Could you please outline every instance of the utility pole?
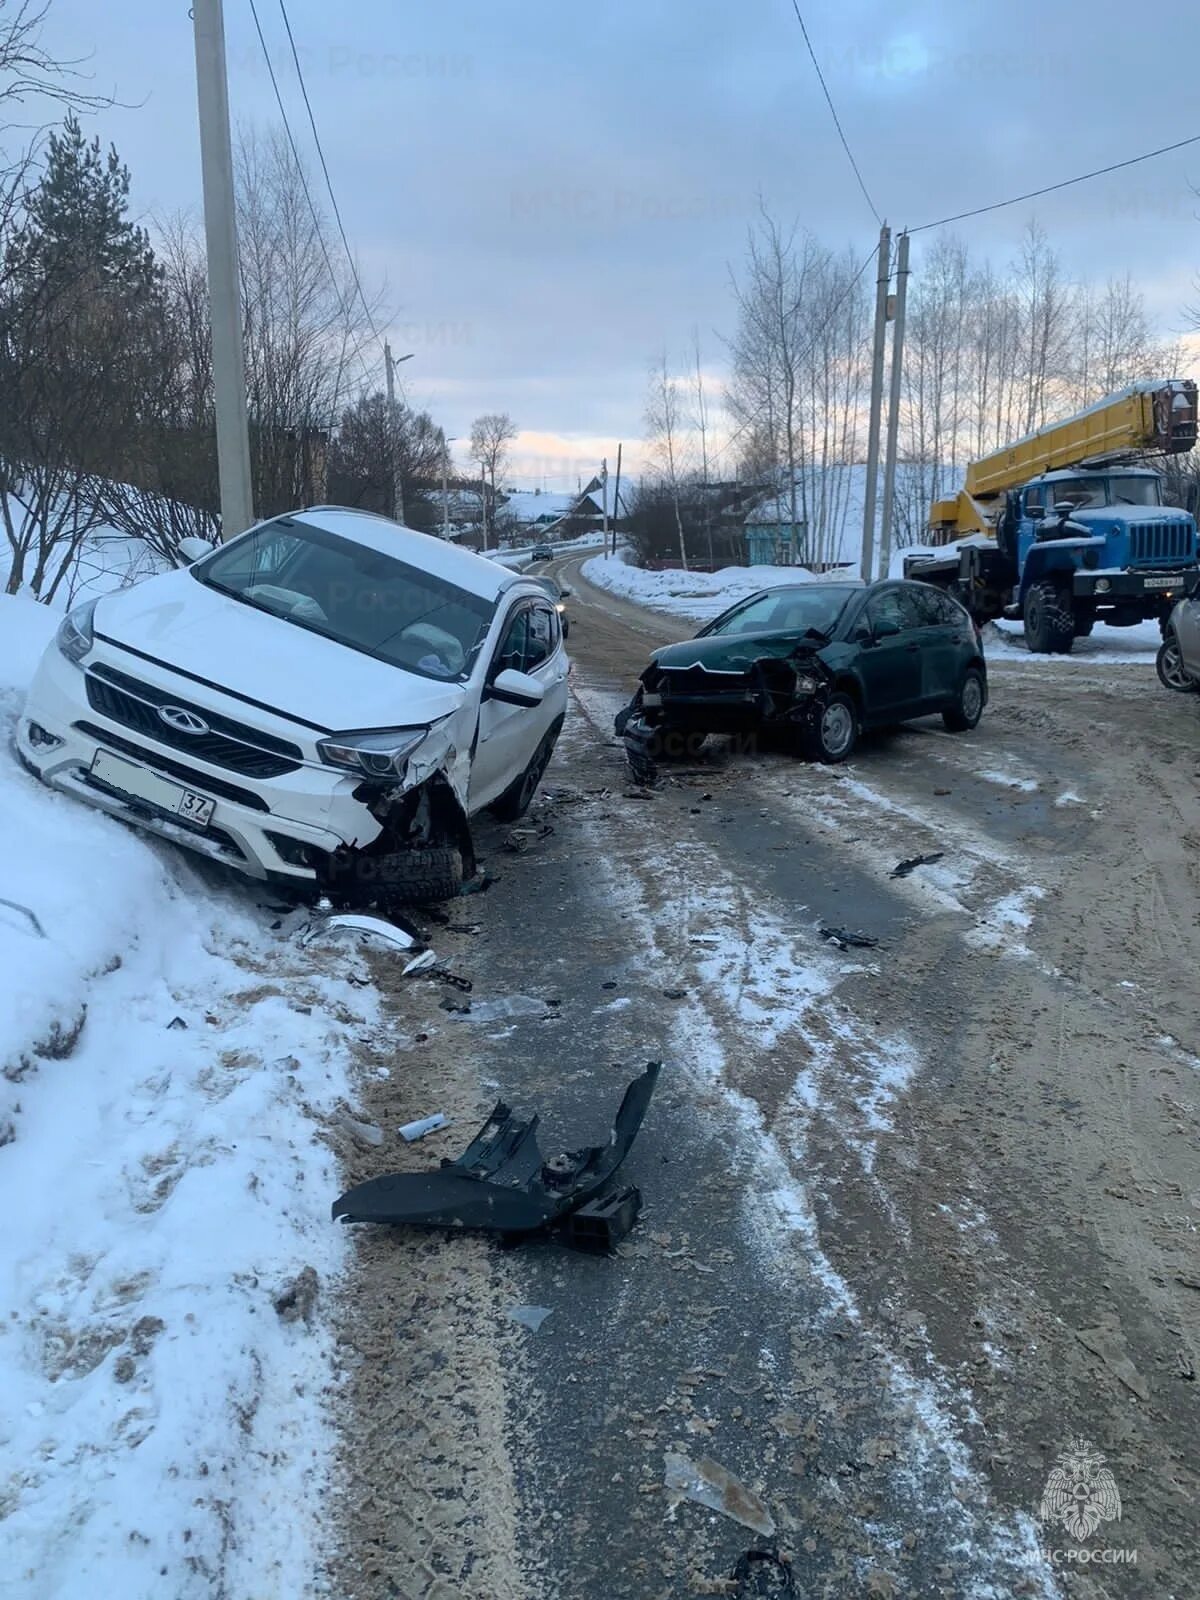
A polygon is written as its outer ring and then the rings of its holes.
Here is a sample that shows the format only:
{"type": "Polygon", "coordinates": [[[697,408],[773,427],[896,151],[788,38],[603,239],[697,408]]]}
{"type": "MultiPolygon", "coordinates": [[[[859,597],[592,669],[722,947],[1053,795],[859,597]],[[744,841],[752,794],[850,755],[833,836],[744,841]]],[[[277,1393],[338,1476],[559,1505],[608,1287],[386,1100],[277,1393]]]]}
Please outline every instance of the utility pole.
{"type": "Polygon", "coordinates": [[[455,437],[447,438],[443,433],[442,470],[443,526],[442,538],[448,541],[450,536],[450,525],[448,491],[449,443],[455,442],[455,437]]]}
{"type": "MultiPolygon", "coordinates": [[[[620,516],[620,490],[623,444],[619,442],[618,447],[616,475],[614,491],[612,533],[613,555],[615,559],[618,527],[620,516]]],[[[605,558],[608,554],[607,541],[605,547],[605,558]]]]}
{"type": "Polygon", "coordinates": [[[602,460],[601,481],[603,542],[603,548],[606,558],[608,550],[609,522],[608,503],[608,478],[607,457],[602,460]]]}
{"type": "Polygon", "coordinates": [[[897,284],[894,304],[892,362],[884,473],[879,570],[879,578],[887,578],[890,564],[900,406],[901,402],[903,353],[905,329],[907,280],[909,273],[909,234],[905,231],[898,237],[897,284]]]}
{"type": "Polygon", "coordinates": [[[237,238],[222,0],[193,0],[193,18],[209,296],[222,541],[230,539],[252,525],[254,518],[239,280],[237,238]]]}
{"type": "Polygon", "coordinates": [[[862,545],[861,549],[860,572],[865,583],[871,580],[874,552],[875,517],[881,424],[888,290],[890,274],[890,228],[884,223],[880,232],[869,423],[862,545]]]}
{"type": "Polygon", "coordinates": [[[400,362],[412,359],[413,352],[399,358],[393,358],[389,342],[385,342],[384,348],[387,397],[391,446],[391,460],[393,487],[393,497],[392,514],[394,519],[403,525],[405,517],[401,472],[400,445],[400,421],[395,396],[395,384],[394,369],[400,362]]]}

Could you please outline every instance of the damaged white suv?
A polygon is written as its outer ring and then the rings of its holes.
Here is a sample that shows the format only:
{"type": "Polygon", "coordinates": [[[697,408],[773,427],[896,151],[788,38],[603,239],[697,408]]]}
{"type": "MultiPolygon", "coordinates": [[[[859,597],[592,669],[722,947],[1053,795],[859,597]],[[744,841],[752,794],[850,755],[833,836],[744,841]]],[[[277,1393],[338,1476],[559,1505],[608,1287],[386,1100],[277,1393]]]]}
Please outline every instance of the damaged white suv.
{"type": "Polygon", "coordinates": [[[558,616],[543,587],[488,560],[369,513],[322,506],[268,520],[184,568],[73,609],[41,661],[16,733],[19,756],[47,784],[261,880],[327,894],[347,905],[447,899],[475,869],[469,819],[485,807],[506,820],[520,816],[533,797],[565,718],[568,668],[558,616]]]}

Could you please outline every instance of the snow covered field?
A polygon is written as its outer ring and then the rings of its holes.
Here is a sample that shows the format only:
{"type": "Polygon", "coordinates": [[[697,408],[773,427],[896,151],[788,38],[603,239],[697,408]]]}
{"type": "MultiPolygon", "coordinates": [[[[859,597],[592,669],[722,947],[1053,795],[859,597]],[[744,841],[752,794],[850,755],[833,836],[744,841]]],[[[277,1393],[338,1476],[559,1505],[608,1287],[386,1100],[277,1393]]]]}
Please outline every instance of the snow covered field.
{"type": "Polygon", "coordinates": [[[17,765],[10,732],[35,662],[59,618],[28,600],[0,596],[0,813],[8,846],[1,857],[0,952],[7,1001],[0,1016],[0,1199],[7,1221],[0,1253],[0,1389],[0,1507],[7,1553],[0,1592],[17,1600],[294,1595],[309,1593],[331,1430],[323,1410],[332,1347],[320,1313],[329,1282],[342,1266],[342,1239],[328,1219],[338,1180],[313,1118],[344,1094],[348,1043],[373,1016],[371,991],[327,976],[279,930],[255,891],[212,876],[179,852],[147,842],[127,827],[44,789],[17,765]],[[314,1320],[277,1313],[274,1299],[308,1267],[321,1285],[314,1320]]]}

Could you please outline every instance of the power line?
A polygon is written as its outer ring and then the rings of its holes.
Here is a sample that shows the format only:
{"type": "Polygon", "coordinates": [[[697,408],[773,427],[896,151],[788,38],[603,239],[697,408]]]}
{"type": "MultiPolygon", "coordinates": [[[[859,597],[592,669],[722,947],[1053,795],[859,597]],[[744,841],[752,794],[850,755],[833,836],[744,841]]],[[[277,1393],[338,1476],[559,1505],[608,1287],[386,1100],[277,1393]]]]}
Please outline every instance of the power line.
{"type": "Polygon", "coordinates": [[[969,210],[908,230],[912,234],[1008,207],[1030,199],[1035,198],[1141,163],[1159,156],[1200,142],[1200,133],[1159,148],[999,202],[969,210]]]}
{"type": "MultiPolygon", "coordinates": [[[[314,226],[314,230],[342,315],[346,316],[346,308],[325,239],[324,228],[312,197],[304,167],[281,95],[275,72],[260,21],[255,0],[248,1],[276,102],[314,226]]],[[[372,373],[361,352],[361,345],[348,333],[353,355],[359,362],[365,379],[370,382],[372,373]]]]}
{"type": "Polygon", "coordinates": [[[299,85],[304,102],[334,215],[344,248],[352,277],[369,326],[376,340],[381,339],[370,308],[365,296],[340,212],[302,71],[298,52],[284,0],[279,0],[279,6],[288,38],[299,85]]]}
{"type": "Polygon", "coordinates": [[[813,47],[797,0],[792,0],[793,8],[801,29],[808,52],[817,76],[842,146],[856,178],[861,191],[877,223],[882,227],[882,220],[867,188],[856,160],[849,145],[831,95],[813,47]]]}

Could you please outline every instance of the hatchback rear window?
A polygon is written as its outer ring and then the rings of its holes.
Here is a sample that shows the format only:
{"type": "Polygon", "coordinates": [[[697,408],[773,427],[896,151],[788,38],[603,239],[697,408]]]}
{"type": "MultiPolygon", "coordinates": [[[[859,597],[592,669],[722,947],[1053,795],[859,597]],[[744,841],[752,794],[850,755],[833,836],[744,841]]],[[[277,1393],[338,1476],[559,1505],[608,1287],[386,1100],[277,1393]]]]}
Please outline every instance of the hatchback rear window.
{"type": "Polygon", "coordinates": [[[346,646],[424,677],[459,682],[468,676],[495,612],[494,602],[472,594],[396,558],[286,517],[264,525],[189,569],[199,581],[235,599],[346,646]]]}

